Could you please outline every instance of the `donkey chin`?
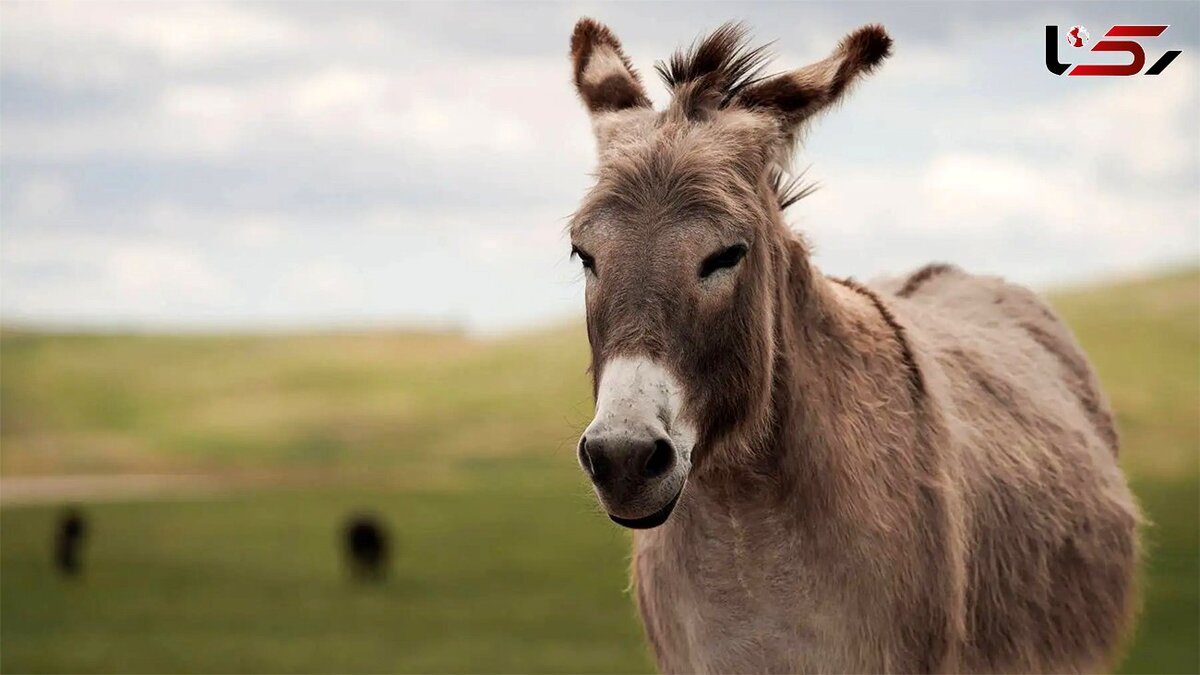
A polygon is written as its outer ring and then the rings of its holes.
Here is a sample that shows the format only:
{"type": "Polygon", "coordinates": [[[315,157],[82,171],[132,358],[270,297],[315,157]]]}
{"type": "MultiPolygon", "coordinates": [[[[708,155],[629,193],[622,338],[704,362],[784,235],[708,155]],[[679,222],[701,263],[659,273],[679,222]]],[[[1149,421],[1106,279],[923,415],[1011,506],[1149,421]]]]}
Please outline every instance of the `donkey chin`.
{"type": "Polygon", "coordinates": [[[696,435],[693,426],[682,418],[683,396],[678,379],[659,363],[643,357],[621,356],[610,359],[603,365],[596,395],[596,416],[580,438],[578,455],[581,466],[592,482],[599,500],[613,521],[622,526],[635,529],[654,528],[667,521],[683,492],[691,466],[691,457],[696,435]]]}

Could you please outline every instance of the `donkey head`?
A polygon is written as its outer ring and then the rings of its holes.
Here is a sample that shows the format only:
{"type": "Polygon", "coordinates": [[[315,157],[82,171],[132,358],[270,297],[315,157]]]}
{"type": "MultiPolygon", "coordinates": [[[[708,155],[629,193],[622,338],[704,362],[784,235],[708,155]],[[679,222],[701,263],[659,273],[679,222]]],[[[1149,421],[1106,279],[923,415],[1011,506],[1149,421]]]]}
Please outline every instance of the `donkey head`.
{"type": "Polygon", "coordinates": [[[579,460],[613,521],[632,528],[656,527],[670,516],[694,464],[699,466],[718,444],[764,432],[770,422],[776,348],[776,323],[793,257],[803,249],[782,223],[781,210],[804,193],[779,178],[796,136],[809,118],[838,100],[852,82],[887,56],[892,42],[880,26],[867,26],[846,37],[830,57],[812,65],[771,77],[760,77],[766,52],[747,48],[742,27],[729,23],[657,68],[673,95],[667,110],[654,111],[639,78],[613,34],[600,24],[585,18],[576,25],[571,43],[575,85],[591,116],[599,150],[597,179],[569,226],[573,251],[584,267],[596,415],[578,443],[579,460]]]}

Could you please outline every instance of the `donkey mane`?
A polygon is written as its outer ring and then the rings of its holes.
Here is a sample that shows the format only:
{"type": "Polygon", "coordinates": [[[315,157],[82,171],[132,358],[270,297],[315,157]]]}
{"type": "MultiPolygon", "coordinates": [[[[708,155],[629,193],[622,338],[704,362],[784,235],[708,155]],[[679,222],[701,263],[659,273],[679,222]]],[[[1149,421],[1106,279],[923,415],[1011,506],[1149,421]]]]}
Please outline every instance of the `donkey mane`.
{"type": "MultiPolygon", "coordinates": [[[[864,297],[874,306],[881,318],[891,331],[896,342],[901,360],[905,366],[914,401],[923,397],[926,393],[924,376],[915,358],[906,332],[893,313],[876,292],[863,284],[850,277],[840,278],[831,276],[827,278],[831,281],[847,288],[864,297]]],[[[953,269],[946,265],[941,266],[948,270],[953,269]]]]}
{"type": "Polygon", "coordinates": [[[702,118],[710,111],[731,107],[754,108],[794,108],[797,114],[807,117],[810,109],[801,103],[811,101],[823,104],[839,99],[856,76],[868,74],[891,54],[892,40],[881,26],[874,24],[866,26],[843,39],[835,48],[836,62],[824,61],[816,65],[832,68],[829,80],[818,85],[805,79],[764,73],[773,56],[769,50],[773,42],[750,48],[748,29],[739,22],[728,22],[694,43],[689,48],[677,50],[667,62],[658,61],[654,67],[673,95],[671,107],[691,119],[702,118]]]}
{"type": "Polygon", "coordinates": [[[677,50],[667,62],[658,61],[654,68],[673,95],[672,105],[691,118],[701,115],[705,109],[723,109],[746,86],[763,79],[762,72],[773,55],[768,51],[770,43],[752,49],[748,43],[748,29],[739,22],[728,22],[693,44],[690,48],[677,50]]]}
{"type": "Polygon", "coordinates": [[[788,176],[781,168],[777,167],[772,170],[769,178],[770,186],[776,197],[779,210],[784,211],[815,192],[819,189],[819,185],[812,181],[806,180],[807,168],[794,176],[788,176]]]}
{"type": "MultiPolygon", "coordinates": [[[[726,109],[733,103],[751,108],[737,98],[748,86],[778,77],[776,73],[765,74],[774,55],[770,51],[773,41],[754,47],[750,47],[750,31],[743,23],[730,21],[698,40],[689,47],[676,50],[668,60],[656,62],[654,68],[672,94],[671,109],[689,119],[704,119],[711,111],[726,109]]],[[[777,198],[778,208],[783,211],[815,192],[818,184],[804,179],[807,169],[791,177],[780,165],[769,170],[769,183],[777,198]]],[[[863,61],[874,65],[887,56],[890,40],[860,40],[863,61]]]]}

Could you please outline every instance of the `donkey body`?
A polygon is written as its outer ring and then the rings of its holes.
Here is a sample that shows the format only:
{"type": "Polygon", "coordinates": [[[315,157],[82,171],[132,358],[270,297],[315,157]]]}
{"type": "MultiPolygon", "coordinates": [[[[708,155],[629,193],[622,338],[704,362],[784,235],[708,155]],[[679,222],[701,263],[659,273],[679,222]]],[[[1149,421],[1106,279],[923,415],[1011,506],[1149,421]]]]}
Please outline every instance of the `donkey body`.
{"type": "Polygon", "coordinates": [[[1137,514],[1116,462],[1111,420],[1079,348],[1053,313],[1027,290],[949,269],[905,297],[894,294],[904,283],[882,283],[874,290],[822,279],[832,321],[817,334],[800,331],[790,339],[793,398],[780,413],[779,435],[766,445],[773,454],[740,472],[695,473],[668,523],[635,535],[634,575],[641,613],[662,670],[672,672],[1090,672],[1107,667],[1129,616],[1137,514]],[[920,379],[898,366],[911,359],[920,379]]]}
{"type": "Polygon", "coordinates": [[[1090,671],[1110,666],[1133,612],[1139,513],[1116,462],[1117,440],[1110,411],[1087,360],[1067,328],[1047,305],[1024,288],[940,264],[868,286],[827,277],[811,265],[805,243],[783,224],[781,209],[795,197],[774,169],[803,123],[889,54],[890,40],[880,27],[867,27],[849,36],[828,60],[774,78],[755,76],[763,52],[745,48],[739,28],[727,25],[661,69],[675,96],[668,111],[655,113],[615,38],[603,26],[583,19],[571,40],[576,84],[593,117],[601,156],[597,183],[571,224],[574,251],[584,260],[597,415],[580,440],[579,458],[612,520],[635,529],[633,571],[638,606],[660,669],[667,672],[775,672],[1090,671]]]}

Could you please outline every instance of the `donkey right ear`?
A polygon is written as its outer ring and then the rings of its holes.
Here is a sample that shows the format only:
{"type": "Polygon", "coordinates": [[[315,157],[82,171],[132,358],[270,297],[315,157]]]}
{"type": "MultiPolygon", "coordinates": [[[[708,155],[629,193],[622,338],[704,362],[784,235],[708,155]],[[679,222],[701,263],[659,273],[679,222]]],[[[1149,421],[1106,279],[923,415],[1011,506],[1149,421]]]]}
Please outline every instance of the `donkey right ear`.
{"type": "Polygon", "coordinates": [[[828,58],[803,68],[770,78],[754,81],[736,94],[735,102],[742,107],[766,111],[776,117],[790,142],[803,122],[838,101],[855,81],[873,70],[891,54],[892,40],[881,25],[866,25],[846,36],[828,58]]]}
{"type": "Polygon", "coordinates": [[[619,42],[607,27],[589,18],[583,18],[576,24],[571,40],[571,52],[574,80],[578,93],[592,115],[631,108],[651,106],[640,79],[622,50],[619,42]]]}

